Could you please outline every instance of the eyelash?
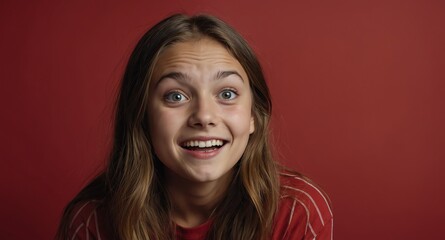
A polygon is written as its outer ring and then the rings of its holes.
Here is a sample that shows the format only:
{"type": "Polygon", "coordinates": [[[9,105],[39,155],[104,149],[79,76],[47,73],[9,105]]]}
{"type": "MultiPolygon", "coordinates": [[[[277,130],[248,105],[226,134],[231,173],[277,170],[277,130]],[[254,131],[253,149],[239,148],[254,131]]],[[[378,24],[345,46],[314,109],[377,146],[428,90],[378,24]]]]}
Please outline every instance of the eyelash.
{"type": "Polygon", "coordinates": [[[171,91],[165,94],[164,96],[164,100],[165,100],[170,103],[176,103],[180,102],[184,100],[187,100],[188,98],[185,94],[180,91],[174,90],[176,91],[171,91]],[[177,94],[182,96],[181,100],[177,101],[173,99],[172,98],[174,94],[177,94]]]}
{"type": "MultiPolygon", "coordinates": [[[[167,102],[172,103],[178,103],[189,99],[183,92],[176,90],[175,90],[167,92],[164,96],[164,100],[167,102]],[[182,98],[177,100],[173,99],[173,98],[175,94],[182,96],[180,97],[182,98]]],[[[239,95],[236,90],[237,89],[229,88],[225,88],[220,91],[217,96],[224,101],[231,101],[235,99],[239,95]],[[225,92],[230,92],[232,95],[227,99],[223,97],[222,96],[223,93],[227,93],[225,92]]]]}
{"type": "Polygon", "coordinates": [[[233,100],[239,95],[235,89],[229,88],[225,88],[227,89],[224,89],[221,91],[220,92],[218,95],[218,97],[219,97],[225,101],[229,101],[233,100]],[[226,99],[221,96],[221,94],[225,93],[226,92],[230,92],[234,95],[229,99],[226,99]]]}

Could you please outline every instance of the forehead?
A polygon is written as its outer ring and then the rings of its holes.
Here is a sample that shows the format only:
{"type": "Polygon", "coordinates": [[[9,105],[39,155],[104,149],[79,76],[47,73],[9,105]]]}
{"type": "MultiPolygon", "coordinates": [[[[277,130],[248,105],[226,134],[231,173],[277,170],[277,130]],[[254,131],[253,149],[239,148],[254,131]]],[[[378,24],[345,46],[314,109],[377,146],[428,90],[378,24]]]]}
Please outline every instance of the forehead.
{"type": "Polygon", "coordinates": [[[171,69],[180,69],[187,70],[187,68],[192,66],[196,67],[215,68],[233,68],[234,70],[238,70],[243,74],[245,74],[244,69],[237,59],[220,43],[210,38],[201,38],[199,39],[186,41],[172,44],[162,51],[158,58],[157,62],[154,67],[154,75],[160,74],[171,69]]]}

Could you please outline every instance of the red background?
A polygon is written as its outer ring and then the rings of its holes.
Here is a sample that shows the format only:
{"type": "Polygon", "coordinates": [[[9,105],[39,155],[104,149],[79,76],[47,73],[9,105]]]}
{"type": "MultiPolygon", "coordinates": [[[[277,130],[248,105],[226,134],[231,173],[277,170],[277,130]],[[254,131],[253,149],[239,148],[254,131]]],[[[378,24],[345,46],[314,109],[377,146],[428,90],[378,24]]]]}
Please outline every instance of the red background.
{"type": "Polygon", "coordinates": [[[341,0],[331,1],[272,1],[167,0],[163,1],[127,1],[123,3],[106,1],[0,1],[1,32],[0,43],[1,170],[0,239],[49,239],[53,236],[63,207],[104,164],[110,140],[111,111],[118,82],[129,54],[137,40],[148,27],[171,13],[182,11],[188,13],[205,12],[217,15],[238,29],[252,45],[263,64],[273,97],[274,105],[273,132],[281,161],[310,176],[328,192],[333,202],[335,239],[438,239],[445,223],[445,194],[443,185],[445,129],[445,3],[441,1],[404,0],[370,1],[341,0]]]}

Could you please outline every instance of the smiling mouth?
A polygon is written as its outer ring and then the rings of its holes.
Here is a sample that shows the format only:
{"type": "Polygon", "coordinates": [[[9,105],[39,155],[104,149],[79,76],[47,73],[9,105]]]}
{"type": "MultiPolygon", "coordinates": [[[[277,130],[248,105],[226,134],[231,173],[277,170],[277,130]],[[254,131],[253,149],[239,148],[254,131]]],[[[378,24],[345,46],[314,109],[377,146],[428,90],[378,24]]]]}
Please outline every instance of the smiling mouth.
{"type": "Polygon", "coordinates": [[[204,141],[194,140],[187,141],[181,144],[181,147],[188,150],[195,151],[210,151],[218,149],[222,147],[226,144],[226,141],[217,139],[212,139],[214,140],[208,140],[204,141]]]}

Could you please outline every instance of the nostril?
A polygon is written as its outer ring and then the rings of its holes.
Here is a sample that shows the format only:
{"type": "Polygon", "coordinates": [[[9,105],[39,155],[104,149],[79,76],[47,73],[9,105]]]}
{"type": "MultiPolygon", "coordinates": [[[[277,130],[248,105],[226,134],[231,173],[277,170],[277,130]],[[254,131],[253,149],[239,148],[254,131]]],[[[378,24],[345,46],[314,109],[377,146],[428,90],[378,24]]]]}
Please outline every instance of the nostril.
{"type": "Polygon", "coordinates": [[[191,116],[189,120],[189,125],[194,126],[192,127],[197,127],[201,128],[211,126],[216,126],[216,119],[215,117],[205,116],[191,116]]]}
{"type": "Polygon", "coordinates": [[[192,107],[192,112],[189,119],[189,125],[195,127],[204,128],[202,127],[215,126],[217,123],[217,119],[218,117],[216,113],[216,106],[212,105],[212,100],[206,97],[202,96],[202,97],[195,98],[195,101],[192,107]]]}

